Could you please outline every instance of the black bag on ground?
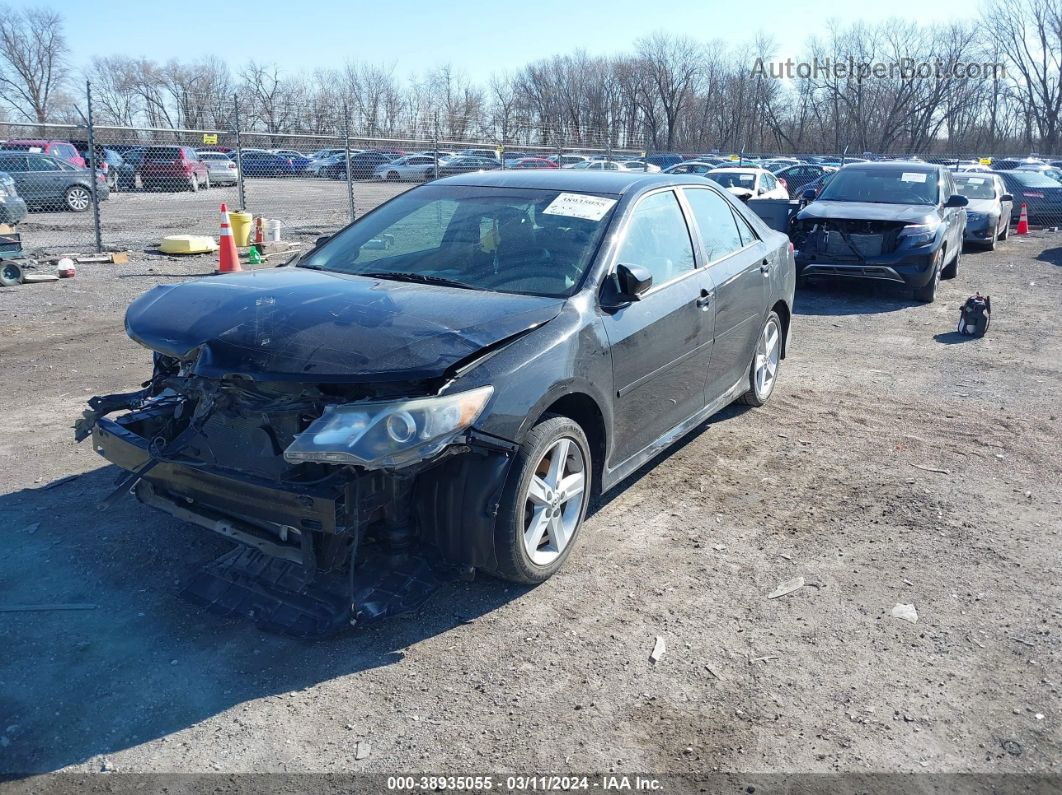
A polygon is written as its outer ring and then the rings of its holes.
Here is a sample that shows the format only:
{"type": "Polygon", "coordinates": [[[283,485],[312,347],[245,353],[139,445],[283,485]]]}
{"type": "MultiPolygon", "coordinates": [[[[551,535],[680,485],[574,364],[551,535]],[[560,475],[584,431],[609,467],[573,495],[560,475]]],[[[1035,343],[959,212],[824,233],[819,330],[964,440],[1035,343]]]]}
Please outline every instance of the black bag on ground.
{"type": "Polygon", "coordinates": [[[978,337],[984,336],[990,326],[991,308],[990,296],[982,296],[978,293],[968,298],[962,306],[960,312],[960,317],[957,329],[958,333],[964,335],[978,337]]]}

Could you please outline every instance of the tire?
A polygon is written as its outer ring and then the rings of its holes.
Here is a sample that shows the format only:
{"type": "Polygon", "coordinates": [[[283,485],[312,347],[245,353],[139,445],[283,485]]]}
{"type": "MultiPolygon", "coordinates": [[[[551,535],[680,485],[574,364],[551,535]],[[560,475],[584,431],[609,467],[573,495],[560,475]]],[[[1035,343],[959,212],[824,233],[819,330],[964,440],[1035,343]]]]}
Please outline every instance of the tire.
{"type": "Polygon", "coordinates": [[[938,250],[938,254],[934,257],[933,270],[933,274],[928,284],[923,287],[914,289],[914,298],[918,301],[924,303],[933,303],[935,299],[936,290],[941,278],[942,274],[941,264],[943,260],[943,248],[938,250]]]}
{"type": "Polygon", "coordinates": [[[992,238],[984,247],[986,251],[994,251],[997,246],[998,234],[993,236],[992,238]]]}
{"type": "Polygon", "coordinates": [[[768,401],[776,384],[780,365],[783,340],[783,326],[777,312],[771,311],[765,321],[749,368],[749,390],[739,398],[739,402],[754,407],[761,407],[768,401]]]}
{"type": "Polygon", "coordinates": [[[1009,238],[1010,222],[1009,220],[1004,226],[1003,230],[998,236],[998,240],[1005,241],[1009,238]]]}
{"type": "Polygon", "coordinates": [[[432,181],[434,178],[434,168],[425,171],[424,176],[424,182],[432,181]]]}
{"type": "Polygon", "coordinates": [[[92,201],[90,189],[80,185],[74,185],[67,188],[64,194],[64,204],[69,211],[76,212],[84,212],[90,208],[92,201]]]}
{"type": "Polygon", "coordinates": [[[593,466],[589,443],[581,427],[568,417],[547,415],[528,433],[512,464],[495,527],[495,547],[497,551],[498,567],[490,573],[507,580],[525,584],[538,584],[548,579],[563,565],[575,544],[584,520],[591,490],[593,466]],[[569,482],[568,490],[579,488],[576,493],[566,493],[555,487],[564,482],[569,482]],[[557,458],[565,452],[563,466],[558,465],[557,458]]]}
{"type": "Polygon", "coordinates": [[[957,276],[961,260],[962,250],[962,245],[957,246],[953,261],[942,270],[941,275],[942,279],[952,279],[957,276]]]}
{"type": "Polygon", "coordinates": [[[12,262],[5,262],[0,265],[0,286],[9,287],[17,286],[22,283],[22,271],[20,267],[12,262]]]}
{"type": "Polygon", "coordinates": [[[390,181],[400,181],[400,175],[394,171],[390,171],[387,175],[386,179],[390,181]]]}

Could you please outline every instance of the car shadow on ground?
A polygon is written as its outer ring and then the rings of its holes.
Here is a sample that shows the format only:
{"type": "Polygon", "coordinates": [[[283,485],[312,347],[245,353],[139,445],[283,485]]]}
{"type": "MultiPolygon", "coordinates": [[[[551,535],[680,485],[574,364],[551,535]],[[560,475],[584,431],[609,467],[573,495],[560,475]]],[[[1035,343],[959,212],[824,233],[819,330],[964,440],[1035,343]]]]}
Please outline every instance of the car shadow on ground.
{"type": "Polygon", "coordinates": [[[883,313],[902,310],[918,304],[904,285],[884,281],[822,277],[815,277],[795,292],[794,314],[821,316],[836,316],[883,313]]]}
{"type": "Polygon", "coordinates": [[[263,632],[246,619],[214,616],[178,596],[185,580],[232,545],[225,539],[157,512],[127,496],[103,513],[95,505],[112,490],[118,470],[108,465],[73,478],[62,478],[44,487],[18,490],[0,498],[8,544],[0,568],[0,727],[5,741],[0,758],[0,775],[51,771],[170,735],[247,701],[280,695],[401,661],[409,647],[434,636],[455,630],[528,593],[529,588],[482,576],[442,587],[417,611],[313,642],[263,632]],[[24,605],[52,605],[51,609],[28,612],[11,610],[24,605]],[[90,609],[56,609],[59,605],[96,605],[90,609]]]}
{"type": "Polygon", "coordinates": [[[1049,248],[1042,251],[1036,258],[1037,260],[1046,262],[1056,266],[1062,267],[1062,246],[1049,248]]]}

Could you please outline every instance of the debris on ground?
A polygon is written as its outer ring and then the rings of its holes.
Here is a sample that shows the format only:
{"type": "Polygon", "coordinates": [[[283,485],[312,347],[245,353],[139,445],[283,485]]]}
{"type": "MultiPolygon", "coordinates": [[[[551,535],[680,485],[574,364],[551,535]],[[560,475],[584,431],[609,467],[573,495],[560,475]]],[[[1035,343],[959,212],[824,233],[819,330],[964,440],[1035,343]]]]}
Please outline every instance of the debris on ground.
{"type": "Polygon", "coordinates": [[[369,742],[364,740],[357,741],[355,757],[357,761],[363,760],[369,757],[371,750],[371,746],[369,742]]]}
{"type": "Polygon", "coordinates": [[[658,662],[666,652],[666,643],[663,637],[656,635],[654,647],[649,657],[650,662],[654,664],[658,662]]]}
{"type": "Polygon", "coordinates": [[[946,469],[935,467],[917,464],[918,463],[911,463],[911,467],[912,466],[919,469],[924,471],[942,474],[950,474],[950,471],[946,469]]]}
{"type": "Polygon", "coordinates": [[[1001,741],[1002,748],[1009,754],[1016,757],[1022,755],[1024,749],[1020,743],[1015,740],[1009,739],[1001,741]]]}
{"type": "Polygon", "coordinates": [[[897,603],[891,610],[891,616],[913,623],[917,623],[918,619],[917,612],[913,604],[909,604],[897,603]]]}
{"type": "Polygon", "coordinates": [[[772,592],[767,595],[767,599],[775,599],[793,592],[805,586],[805,581],[803,577],[798,577],[793,579],[785,581],[778,585],[772,592]]]}

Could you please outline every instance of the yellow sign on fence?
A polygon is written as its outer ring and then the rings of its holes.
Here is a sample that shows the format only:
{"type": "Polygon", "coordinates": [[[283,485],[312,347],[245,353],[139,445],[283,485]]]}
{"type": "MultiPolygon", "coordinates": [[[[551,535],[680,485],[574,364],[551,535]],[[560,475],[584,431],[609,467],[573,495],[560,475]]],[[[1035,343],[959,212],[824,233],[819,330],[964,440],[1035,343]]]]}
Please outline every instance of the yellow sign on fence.
{"type": "Polygon", "coordinates": [[[992,162],[992,158],[980,158],[979,161],[980,164],[986,166],[990,166],[992,162]]]}
{"type": "Polygon", "coordinates": [[[216,145],[218,142],[218,134],[204,133],[202,139],[204,144],[212,144],[216,145]]]}

